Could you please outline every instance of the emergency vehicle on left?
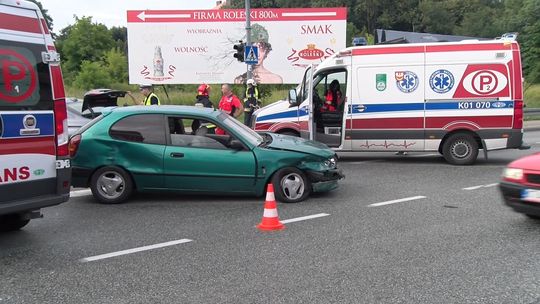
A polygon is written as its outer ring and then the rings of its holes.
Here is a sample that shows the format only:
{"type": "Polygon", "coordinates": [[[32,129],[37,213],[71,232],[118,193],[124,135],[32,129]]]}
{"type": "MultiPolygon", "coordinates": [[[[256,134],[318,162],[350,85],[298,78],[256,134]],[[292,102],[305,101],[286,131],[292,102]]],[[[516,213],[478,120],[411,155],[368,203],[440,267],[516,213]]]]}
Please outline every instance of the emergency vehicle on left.
{"type": "Polygon", "coordinates": [[[71,173],[68,146],[68,129],[64,87],[59,60],[51,35],[44,18],[37,6],[29,1],[0,0],[0,192],[0,231],[17,230],[26,225],[31,219],[41,217],[41,208],[59,204],[69,199],[71,173]]]}

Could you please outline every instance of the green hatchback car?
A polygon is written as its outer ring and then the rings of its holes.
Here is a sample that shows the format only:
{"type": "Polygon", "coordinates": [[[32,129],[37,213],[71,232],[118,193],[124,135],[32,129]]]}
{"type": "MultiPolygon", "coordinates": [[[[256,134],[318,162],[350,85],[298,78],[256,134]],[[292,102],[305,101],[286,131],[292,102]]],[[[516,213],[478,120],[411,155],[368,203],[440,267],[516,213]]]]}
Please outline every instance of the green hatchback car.
{"type": "Polygon", "coordinates": [[[94,197],[100,202],[111,204],[123,202],[135,191],[146,192],[175,192],[199,194],[264,195],[266,183],[274,184],[276,198],[283,202],[291,203],[303,201],[313,192],[322,192],[335,189],[343,175],[337,167],[337,158],[334,151],[322,144],[294,137],[269,133],[259,134],[219,110],[186,106],[130,106],[104,109],[101,115],[83,127],[70,138],[70,150],[72,161],[72,186],[77,187],[90,187],[94,197]],[[226,135],[216,135],[215,128],[223,129],[226,135]]]}

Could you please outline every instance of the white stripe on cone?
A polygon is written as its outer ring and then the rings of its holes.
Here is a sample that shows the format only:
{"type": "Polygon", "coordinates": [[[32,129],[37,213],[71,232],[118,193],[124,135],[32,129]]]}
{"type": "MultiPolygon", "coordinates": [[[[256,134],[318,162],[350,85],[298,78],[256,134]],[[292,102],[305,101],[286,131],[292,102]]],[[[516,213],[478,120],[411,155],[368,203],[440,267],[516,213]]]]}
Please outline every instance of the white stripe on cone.
{"type": "Polygon", "coordinates": [[[267,192],[266,197],[266,201],[275,201],[275,199],[274,192],[267,192]]]}
{"type": "Polygon", "coordinates": [[[277,209],[264,209],[264,212],[263,217],[270,218],[277,218],[278,216],[278,214],[277,209]]]}

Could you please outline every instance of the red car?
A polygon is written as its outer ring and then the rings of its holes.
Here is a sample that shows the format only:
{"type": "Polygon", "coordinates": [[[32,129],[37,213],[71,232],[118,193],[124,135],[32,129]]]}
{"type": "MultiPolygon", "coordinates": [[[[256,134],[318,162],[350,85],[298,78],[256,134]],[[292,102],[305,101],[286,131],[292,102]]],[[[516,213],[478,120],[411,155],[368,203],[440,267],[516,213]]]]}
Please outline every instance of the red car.
{"type": "Polygon", "coordinates": [[[505,169],[503,173],[503,179],[500,184],[500,188],[506,204],[511,207],[516,211],[535,219],[540,219],[540,152],[532,155],[521,158],[512,162],[505,169]]]}

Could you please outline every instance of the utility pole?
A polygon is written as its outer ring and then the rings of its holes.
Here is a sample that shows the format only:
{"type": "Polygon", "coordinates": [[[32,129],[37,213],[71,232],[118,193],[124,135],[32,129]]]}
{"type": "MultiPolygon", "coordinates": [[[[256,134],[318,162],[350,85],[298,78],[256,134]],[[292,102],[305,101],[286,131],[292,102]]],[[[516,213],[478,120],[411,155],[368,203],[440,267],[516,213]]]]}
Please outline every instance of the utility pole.
{"type": "MultiPolygon", "coordinates": [[[[252,0],[245,0],[245,4],[246,24],[246,28],[245,26],[246,32],[246,46],[250,46],[252,45],[251,36],[251,19],[250,12],[251,10],[250,5],[250,1],[252,0]]],[[[248,64],[247,67],[247,75],[246,80],[252,78],[252,65],[248,64]]]]}

